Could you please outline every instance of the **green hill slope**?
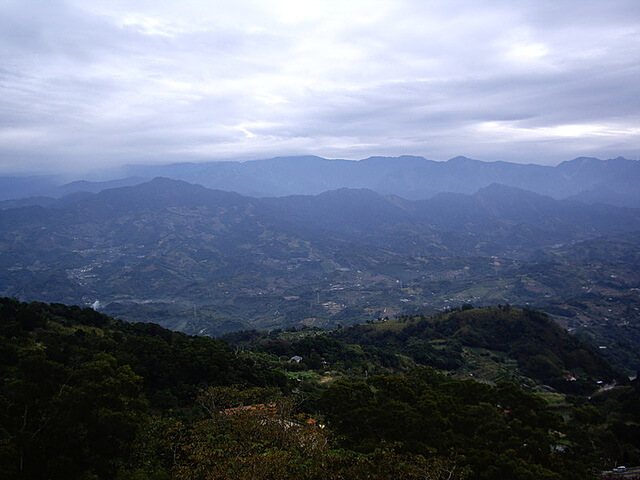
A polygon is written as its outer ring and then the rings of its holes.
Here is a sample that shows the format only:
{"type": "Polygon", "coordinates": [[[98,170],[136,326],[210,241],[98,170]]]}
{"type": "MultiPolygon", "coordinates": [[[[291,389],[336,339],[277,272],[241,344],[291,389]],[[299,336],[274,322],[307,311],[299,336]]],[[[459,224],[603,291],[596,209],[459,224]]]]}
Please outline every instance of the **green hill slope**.
{"type": "MultiPolygon", "coordinates": [[[[345,342],[371,346],[408,355],[419,363],[447,370],[460,370],[474,374],[474,366],[479,367],[477,356],[485,356],[484,367],[491,359],[494,363],[505,364],[505,358],[515,360],[520,374],[547,384],[563,392],[584,393],[595,390],[598,382],[608,383],[623,376],[607,363],[594,348],[569,334],[543,313],[528,309],[506,307],[496,307],[459,309],[430,317],[421,316],[403,317],[354,326],[336,331],[334,335],[345,342]]],[[[505,369],[494,369],[494,379],[499,380],[505,369]]]]}
{"type": "Polygon", "coordinates": [[[586,397],[575,397],[580,407],[564,404],[562,417],[543,398],[501,381],[495,386],[469,380],[458,380],[424,367],[393,364],[408,343],[401,338],[411,330],[411,339],[428,339],[434,332],[463,344],[491,345],[514,357],[530,348],[540,348],[563,368],[579,368],[587,375],[605,375],[607,364],[588,354],[572,356],[584,347],[553,330],[550,321],[538,313],[505,308],[457,311],[430,318],[402,318],[343,330],[345,335],[381,345],[349,345],[320,331],[277,333],[270,348],[294,348],[320,360],[319,369],[326,368],[320,353],[336,368],[348,373],[339,380],[317,380],[311,389],[288,379],[284,371],[303,373],[304,365],[274,360],[275,352],[236,352],[220,340],[177,333],[152,324],[126,324],[89,309],[55,304],[23,303],[0,298],[0,470],[7,479],[49,478],[58,480],[103,479],[131,480],[200,479],[286,480],[365,479],[552,479],[595,478],[593,472],[619,462],[636,463],[640,420],[637,414],[638,382],[634,382],[596,394],[589,406],[586,397]],[[357,369],[368,365],[402,373],[371,376],[357,369]]]}

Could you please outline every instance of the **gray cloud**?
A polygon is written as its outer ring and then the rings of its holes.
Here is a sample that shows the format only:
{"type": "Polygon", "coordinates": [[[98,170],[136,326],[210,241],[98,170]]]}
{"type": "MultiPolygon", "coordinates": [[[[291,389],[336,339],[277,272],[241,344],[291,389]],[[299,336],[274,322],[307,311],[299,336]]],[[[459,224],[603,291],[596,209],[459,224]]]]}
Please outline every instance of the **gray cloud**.
{"type": "Polygon", "coordinates": [[[461,154],[488,160],[553,163],[580,155],[640,157],[640,2],[632,0],[543,2],[382,0],[378,2],[293,0],[221,2],[118,1],[0,1],[0,172],[67,169],[78,170],[136,162],[259,158],[268,156],[309,153],[333,157],[358,158],[369,155],[419,154],[438,160],[461,154]]]}

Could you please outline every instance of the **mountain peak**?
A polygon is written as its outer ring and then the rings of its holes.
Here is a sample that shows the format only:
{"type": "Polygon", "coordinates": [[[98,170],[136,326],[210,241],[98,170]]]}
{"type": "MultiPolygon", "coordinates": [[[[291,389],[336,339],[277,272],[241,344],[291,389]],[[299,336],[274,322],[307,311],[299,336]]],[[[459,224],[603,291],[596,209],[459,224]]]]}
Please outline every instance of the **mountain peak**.
{"type": "Polygon", "coordinates": [[[479,162],[481,161],[473,159],[463,156],[457,156],[447,160],[446,164],[447,163],[453,164],[472,163],[479,162]]]}
{"type": "Polygon", "coordinates": [[[427,160],[424,156],[406,155],[401,155],[393,157],[383,156],[371,156],[361,160],[358,162],[378,161],[382,160],[387,161],[401,161],[405,160],[412,161],[423,161],[427,160]]]}
{"type": "Polygon", "coordinates": [[[561,162],[557,167],[568,166],[580,166],[600,164],[604,161],[596,157],[586,157],[577,157],[571,160],[561,162]]]}

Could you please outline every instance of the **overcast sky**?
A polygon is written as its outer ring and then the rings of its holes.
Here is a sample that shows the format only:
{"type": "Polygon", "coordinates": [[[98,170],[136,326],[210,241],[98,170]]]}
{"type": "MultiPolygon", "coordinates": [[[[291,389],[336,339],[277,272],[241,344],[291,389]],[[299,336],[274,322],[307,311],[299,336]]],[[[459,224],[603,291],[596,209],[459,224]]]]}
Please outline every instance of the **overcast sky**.
{"type": "Polygon", "coordinates": [[[640,158],[640,0],[529,1],[321,0],[198,1],[124,0],[0,0],[0,173],[70,169],[81,170],[118,164],[265,158],[278,155],[312,154],[332,158],[360,159],[372,155],[416,154],[439,161],[461,154],[477,159],[554,164],[579,156],[640,158]]]}

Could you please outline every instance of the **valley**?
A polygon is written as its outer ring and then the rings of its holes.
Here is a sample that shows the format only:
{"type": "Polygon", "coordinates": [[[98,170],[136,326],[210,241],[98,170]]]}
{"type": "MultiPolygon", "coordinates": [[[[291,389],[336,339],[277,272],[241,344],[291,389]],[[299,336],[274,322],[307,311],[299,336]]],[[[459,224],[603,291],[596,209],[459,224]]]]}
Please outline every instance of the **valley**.
{"type": "Polygon", "coordinates": [[[311,196],[256,198],[209,189],[175,180],[159,178],[139,185],[68,196],[47,206],[33,205],[0,210],[0,265],[5,273],[0,279],[0,294],[23,299],[82,304],[129,321],[151,321],[192,334],[217,335],[236,330],[255,328],[264,330],[301,326],[329,328],[402,315],[429,314],[469,303],[477,306],[507,304],[538,307],[553,315],[560,324],[601,347],[610,360],[632,372],[640,368],[638,319],[640,314],[640,260],[637,246],[640,242],[640,210],[556,200],[512,187],[493,185],[471,195],[442,193],[428,200],[411,201],[362,189],[342,189],[311,196]]]}

